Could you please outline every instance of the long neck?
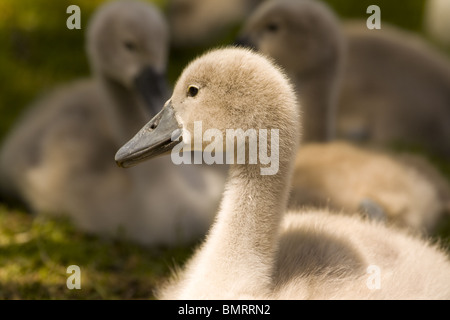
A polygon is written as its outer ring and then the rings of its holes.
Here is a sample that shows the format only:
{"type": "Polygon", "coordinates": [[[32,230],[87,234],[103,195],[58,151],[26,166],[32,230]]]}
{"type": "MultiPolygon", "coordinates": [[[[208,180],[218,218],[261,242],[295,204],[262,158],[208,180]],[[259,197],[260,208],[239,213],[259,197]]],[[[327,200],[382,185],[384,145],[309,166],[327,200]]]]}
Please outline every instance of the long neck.
{"type": "Polygon", "coordinates": [[[325,142],[334,139],[335,133],[337,98],[340,82],[340,70],[336,69],[339,66],[331,66],[327,69],[323,65],[320,70],[315,70],[315,72],[309,72],[306,74],[297,74],[293,76],[296,87],[298,98],[302,105],[302,119],[306,119],[302,124],[303,131],[302,138],[302,142],[325,142]]]}
{"type": "MultiPolygon", "coordinates": [[[[261,175],[259,165],[230,165],[229,174],[220,210],[204,245],[188,267],[184,284],[179,297],[183,299],[202,298],[249,298],[269,294],[271,287],[271,277],[273,273],[275,254],[277,247],[280,221],[286,208],[294,153],[289,150],[292,155],[286,156],[284,161],[280,161],[279,172],[274,175],[261,175]]],[[[288,149],[296,150],[296,146],[288,149]]]]}
{"type": "Polygon", "coordinates": [[[101,87],[104,91],[106,101],[108,101],[108,105],[106,106],[108,109],[106,114],[109,115],[118,144],[123,144],[136,134],[139,130],[149,119],[149,115],[145,110],[140,100],[135,92],[108,78],[100,75],[98,77],[100,81],[101,87]]]}

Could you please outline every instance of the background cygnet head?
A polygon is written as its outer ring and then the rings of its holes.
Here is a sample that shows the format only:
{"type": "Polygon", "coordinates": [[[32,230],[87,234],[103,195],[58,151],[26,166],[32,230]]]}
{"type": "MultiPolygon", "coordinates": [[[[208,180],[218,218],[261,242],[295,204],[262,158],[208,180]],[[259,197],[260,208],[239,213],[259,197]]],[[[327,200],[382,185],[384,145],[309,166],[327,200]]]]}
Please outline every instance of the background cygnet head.
{"type": "MultiPolygon", "coordinates": [[[[192,145],[194,151],[204,151],[212,145],[216,151],[222,146],[226,152],[229,141],[228,130],[250,130],[263,129],[268,130],[275,129],[279,130],[279,151],[280,167],[290,161],[292,150],[296,150],[299,133],[298,113],[295,95],[286,76],[263,56],[241,48],[228,48],[208,52],[190,63],[177,80],[172,96],[160,113],[149,122],[125,145],[116,153],[116,160],[120,166],[128,167],[146,159],[166,152],[179,142],[173,139],[176,132],[183,135],[183,143],[192,145]],[[208,129],[215,129],[213,144],[204,140],[197,149],[192,139],[201,132],[202,137],[208,129]],[[202,124],[201,131],[196,134],[195,124],[200,120],[202,124]]],[[[244,150],[248,150],[249,139],[244,138],[233,147],[246,146],[244,150]]],[[[268,151],[272,146],[270,133],[267,139],[268,151]]]]}
{"type": "Polygon", "coordinates": [[[237,45],[250,46],[271,57],[284,68],[295,84],[299,98],[303,105],[305,117],[303,141],[323,141],[332,138],[334,131],[334,102],[341,71],[343,66],[345,42],[336,17],[328,7],[319,1],[301,0],[275,0],[266,2],[259,6],[249,18],[243,28],[236,43],[237,45]]]}
{"type": "Polygon", "coordinates": [[[289,74],[295,74],[295,76],[306,77],[316,69],[328,68],[335,65],[334,61],[340,58],[343,47],[343,41],[338,21],[329,9],[322,2],[307,0],[280,0],[278,1],[268,1],[262,4],[248,19],[242,30],[237,43],[251,46],[275,59],[277,63],[283,66],[289,74]]]}
{"type": "MultiPolygon", "coordinates": [[[[150,3],[128,0],[119,0],[121,1],[108,2],[97,10],[89,23],[87,37],[87,51],[92,70],[97,76],[121,86],[128,90],[137,92],[150,108],[161,108],[168,94],[168,90],[165,76],[168,51],[168,28],[162,14],[150,3]]],[[[152,114],[156,114],[159,110],[150,110],[152,114]]]]}

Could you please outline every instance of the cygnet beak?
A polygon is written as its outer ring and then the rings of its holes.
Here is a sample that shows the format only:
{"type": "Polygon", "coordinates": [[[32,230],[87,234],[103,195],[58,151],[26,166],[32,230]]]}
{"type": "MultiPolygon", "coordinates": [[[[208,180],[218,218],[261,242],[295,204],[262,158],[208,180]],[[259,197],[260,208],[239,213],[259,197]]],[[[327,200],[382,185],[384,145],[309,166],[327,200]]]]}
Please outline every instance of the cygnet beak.
{"type": "Polygon", "coordinates": [[[166,80],[166,74],[163,72],[157,72],[154,68],[150,67],[144,67],[138,75],[134,80],[134,84],[137,91],[143,100],[149,112],[151,117],[155,116],[160,110],[161,106],[167,99],[169,95],[169,87],[166,80]]]}
{"type": "Polygon", "coordinates": [[[174,110],[170,100],[158,114],[143,127],[132,139],[119,149],[115,156],[115,160],[118,166],[125,168],[133,166],[141,162],[157,156],[169,153],[175,145],[181,142],[182,138],[182,128],[176,119],[174,110]]]}
{"type": "Polygon", "coordinates": [[[254,44],[248,36],[240,36],[235,40],[233,44],[234,46],[248,48],[253,50],[256,51],[258,50],[257,46],[254,44]]]}

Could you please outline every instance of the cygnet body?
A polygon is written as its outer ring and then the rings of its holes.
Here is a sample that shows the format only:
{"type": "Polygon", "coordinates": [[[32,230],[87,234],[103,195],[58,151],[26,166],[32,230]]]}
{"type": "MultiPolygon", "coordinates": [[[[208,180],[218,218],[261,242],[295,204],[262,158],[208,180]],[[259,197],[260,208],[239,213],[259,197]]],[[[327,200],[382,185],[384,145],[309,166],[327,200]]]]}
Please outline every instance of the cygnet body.
{"type": "MultiPolygon", "coordinates": [[[[450,263],[447,256],[436,247],[418,238],[411,237],[402,231],[354,216],[335,215],[325,210],[304,210],[285,214],[300,132],[299,109],[294,90],[285,74],[265,57],[242,48],[226,48],[212,51],[196,59],[187,66],[177,81],[172,95],[160,113],[148,123],[126,144],[115,154],[119,166],[128,167],[166,152],[174,145],[169,136],[183,137],[186,144],[193,143],[189,139],[196,121],[202,121],[205,130],[214,128],[226,136],[227,129],[277,129],[278,134],[271,135],[267,142],[268,151],[279,154],[279,169],[275,174],[264,175],[261,170],[267,165],[261,162],[256,163],[230,164],[229,174],[219,211],[206,239],[185,267],[171,283],[161,289],[159,297],[165,299],[412,299],[448,299],[450,295],[450,263]],[[380,272],[381,286],[376,289],[369,285],[367,269],[375,265],[380,272]]],[[[249,147],[249,143],[242,140],[238,147],[249,147]]],[[[204,152],[207,146],[202,144],[197,151],[204,152]]]]}
{"type": "Polygon", "coordinates": [[[448,59],[418,36],[385,23],[382,29],[371,33],[362,21],[350,21],[344,24],[344,28],[348,43],[348,60],[343,79],[336,121],[338,137],[364,143],[381,146],[388,146],[394,144],[422,149],[432,155],[450,160],[450,127],[448,123],[450,116],[450,63],[448,59]]]}

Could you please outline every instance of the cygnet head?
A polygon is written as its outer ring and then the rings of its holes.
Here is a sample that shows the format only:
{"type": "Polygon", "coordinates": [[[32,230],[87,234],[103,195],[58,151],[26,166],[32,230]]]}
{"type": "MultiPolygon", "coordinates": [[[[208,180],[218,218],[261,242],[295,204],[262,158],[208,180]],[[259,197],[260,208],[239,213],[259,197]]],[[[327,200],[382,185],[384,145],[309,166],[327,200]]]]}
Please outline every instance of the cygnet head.
{"type": "Polygon", "coordinates": [[[286,76],[268,59],[247,49],[237,48],[226,48],[212,51],[191,62],[185,69],[176,83],[172,96],[167,102],[161,112],[156,116],[131,140],[116,153],[116,161],[120,166],[127,167],[141,161],[169,151],[178,141],[170,141],[183,135],[183,143],[192,144],[194,150],[201,151],[212,141],[203,141],[199,150],[186,135],[187,130],[192,140],[198,132],[194,132],[195,122],[201,122],[202,133],[209,129],[214,129],[223,136],[222,144],[226,142],[227,129],[241,130],[256,129],[279,129],[280,160],[289,158],[289,154],[296,150],[299,137],[298,108],[295,93],[286,76]]]}
{"type": "Polygon", "coordinates": [[[343,48],[343,39],[337,19],[328,7],[319,1],[305,0],[278,0],[276,1],[267,1],[258,7],[243,27],[237,43],[254,48],[261,52],[274,58],[279,64],[285,68],[289,75],[304,78],[308,77],[320,70],[327,68],[329,72],[334,72],[328,68],[338,66],[337,59],[341,59],[343,48]]]}
{"type": "Polygon", "coordinates": [[[128,0],[120,0],[107,3],[99,8],[93,16],[88,26],[87,41],[87,51],[93,72],[119,84],[130,90],[137,89],[143,96],[147,100],[153,97],[167,93],[167,88],[165,75],[168,51],[168,28],[162,15],[156,7],[150,3],[128,0]]]}

